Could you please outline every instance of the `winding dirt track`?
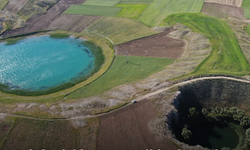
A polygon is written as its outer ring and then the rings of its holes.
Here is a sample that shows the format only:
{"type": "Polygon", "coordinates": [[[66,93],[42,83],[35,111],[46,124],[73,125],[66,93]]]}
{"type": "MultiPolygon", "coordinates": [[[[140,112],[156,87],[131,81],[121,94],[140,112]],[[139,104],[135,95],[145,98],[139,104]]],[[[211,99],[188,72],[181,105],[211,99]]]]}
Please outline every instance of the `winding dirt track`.
{"type": "MultiPolygon", "coordinates": [[[[193,79],[186,81],[182,81],[184,82],[177,83],[168,87],[163,88],[159,89],[156,91],[149,93],[145,95],[140,96],[134,99],[134,100],[138,101],[142,101],[145,100],[150,97],[158,94],[170,89],[174,87],[183,85],[198,81],[204,80],[219,79],[224,79],[236,81],[240,82],[249,83],[250,85],[250,81],[248,80],[241,79],[230,77],[219,76],[215,77],[204,77],[193,79]]],[[[51,119],[43,118],[31,117],[22,115],[18,115],[5,113],[0,113],[0,116],[9,116],[25,118],[31,119],[44,120],[74,120],[84,118],[88,118],[104,116],[115,112],[120,110],[126,107],[128,107],[133,104],[131,103],[128,104],[124,106],[114,110],[107,113],[103,113],[98,115],[90,115],[80,116],[68,118],[57,118],[51,119]]]]}

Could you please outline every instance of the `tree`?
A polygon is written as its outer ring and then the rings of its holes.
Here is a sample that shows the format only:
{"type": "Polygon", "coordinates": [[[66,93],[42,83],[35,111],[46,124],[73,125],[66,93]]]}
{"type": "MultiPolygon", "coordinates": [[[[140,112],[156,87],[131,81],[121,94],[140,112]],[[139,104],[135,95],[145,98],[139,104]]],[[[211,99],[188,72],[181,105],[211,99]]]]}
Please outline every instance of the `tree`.
{"type": "Polygon", "coordinates": [[[196,109],[197,108],[193,107],[189,109],[189,113],[190,113],[189,117],[194,118],[196,118],[199,114],[198,110],[197,112],[196,109]]]}
{"type": "Polygon", "coordinates": [[[188,131],[187,126],[186,124],[182,130],[182,133],[181,134],[185,140],[189,140],[192,136],[192,134],[191,130],[189,130],[188,131]]]}

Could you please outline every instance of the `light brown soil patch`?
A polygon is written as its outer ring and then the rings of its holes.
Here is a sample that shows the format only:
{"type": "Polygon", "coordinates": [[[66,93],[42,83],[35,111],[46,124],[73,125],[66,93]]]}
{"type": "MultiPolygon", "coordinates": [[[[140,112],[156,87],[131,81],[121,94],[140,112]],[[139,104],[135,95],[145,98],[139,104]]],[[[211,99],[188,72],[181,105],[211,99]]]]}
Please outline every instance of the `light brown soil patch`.
{"type": "Polygon", "coordinates": [[[17,13],[18,13],[29,0],[10,0],[8,4],[5,6],[4,10],[9,11],[16,14],[17,13]]]}
{"type": "Polygon", "coordinates": [[[244,10],[241,8],[233,6],[225,5],[221,4],[209,3],[204,3],[203,7],[201,12],[212,16],[223,18],[225,18],[229,16],[240,18],[244,19],[244,10]]]}
{"type": "Polygon", "coordinates": [[[179,149],[167,138],[162,136],[158,136],[157,134],[152,132],[149,128],[149,124],[150,124],[152,120],[156,119],[156,112],[149,100],[144,100],[125,108],[113,113],[104,116],[100,118],[100,126],[98,134],[97,145],[97,150],[143,150],[150,149],[173,150],[179,149]]]}
{"type": "Polygon", "coordinates": [[[77,15],[71,15],[63,14],[50,24],[48,28],[51,29],[61,29],[69,31],[77,32],[81,32],[82,31],[90,25],[94,23],[102,17],[97,16],[93,16],[77,15]]]}
{"type": "Polygon", "coordinates": [[[231,6],[241,7],[243,0],[205,0],[205,2],[210,3],[215,3],[227,5],[233,5],[231,6]]]}
{"type": "Polygon", "coordinates": [[[174,58],[176,59],[181,57],[185,49],[185,45],[186,45],[185,41],[181,39],[177,39],[170,37],[166,36],[170,31],[174,31],[173,30],[172,28],[171,30],[158,34],[139,39],[128,42],[115,46],[116,54],[117,55],[139,56],[158,57],[170,58],[174,58]]]}

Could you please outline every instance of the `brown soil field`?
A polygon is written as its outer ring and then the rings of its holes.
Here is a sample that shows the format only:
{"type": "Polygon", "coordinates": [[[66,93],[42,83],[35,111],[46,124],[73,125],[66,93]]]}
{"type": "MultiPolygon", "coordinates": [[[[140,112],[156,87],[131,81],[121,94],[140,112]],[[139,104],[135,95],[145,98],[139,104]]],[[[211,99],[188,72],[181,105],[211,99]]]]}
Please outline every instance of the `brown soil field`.
{"type": "Polygon", "coordinates": [[[98,133],[97,142],[97,150],[143,150],[150,149],[171,150],[177,150],[178,148],[167,138],[154,133],[149,129],[150,123],[156,119],[156,111],[149,100],[144,100],[136,103],[125,108],[104,116],[100,117],[100,125],[98,133]]]}
{"type": "Polygon", "coordinates": [[[7,37],[19,35],[33,32],[43,30],[47,30],[50,24],[57,18],[67,9],[69,8],[71,4],[81,4],[85,2],[85,0],[72,0],[68,1],[66,0],[62,0],[60,1],[52,7],[50,8],[46,14],[38,14],[34,15],[30,18],[27,21],[27,26],[23,28],[10,30],[6,31],[2,34],[2,37],[7,37]]]}
{"type": "Polygon", "coordinates": [[[128,42],[115,46],[116,54],[117,55],[139,56],[158,57],[170,58],[174,58],[176,59],[181,57],[184,52],[186,44],[184,40],[172,38],[167,36],[167,34],[174,30],[172,29],[170,30],[165,32],[150,36],[142,38],[128,42]]]}
{"type": "Polygon", "coordinates": [[[82,31],[90,25],[92,24],[101,18],[102,17],[94,16],[76,15],[71,15],[63,14],[59,17],[49,25],[48,29],[61,29],[69,31],[77,32],[81,32],[82,31]]]}
{"type": "MultiPolygon", "coordinates": [[[[97,130],[98,126],[98,120],[90,121],[90,125],[85,127],[75,128],[72,126],[71,122],[67,121],[54,121],[36,120],[32,119],[16,118],[14,124],[9,132],[9,133],[2,145],[1,150],[27,150],[31,149],[36,150],[43,150],[41,149],[50,150],[60,150],[64,149],[68,150],[79,149],[95,149],[96,137],[97,130]]],[[[2,136],[2,130],[1,133],[2,136]]]]}
{"type": "Polygon", "coordinates": [[[17,13],[18,13],[29,0],[10,0],[8,4],[4,7],[4,10],[9,11],[16,14],[17,13]]]}
{"type": "Polygon", "coordinates": [[[233,6],[226,5],[213,3],[204,3],[203,7],[201,12],[206,14],[209,15],[222,18],[225,18],[229,16],[235,17],[243,19],[244,17],[244,10],[241,8],[233,6]]]}
{"type": "Polygon", "coordinates": [[[242,1],[244,0],[205,0],[205,2],[210,3],[215,3],[227,5],[233,5],[231,6],[241,7],[242,1]]]}

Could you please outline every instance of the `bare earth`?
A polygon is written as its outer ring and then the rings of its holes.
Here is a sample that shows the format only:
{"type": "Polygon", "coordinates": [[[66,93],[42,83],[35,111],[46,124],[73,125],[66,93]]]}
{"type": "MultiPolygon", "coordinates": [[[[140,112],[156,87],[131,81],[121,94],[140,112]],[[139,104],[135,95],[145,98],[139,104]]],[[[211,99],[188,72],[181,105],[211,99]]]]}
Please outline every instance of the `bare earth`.
{"type": "Polygon", "coordinates": [[[50,8],[46,14],[38,14],[34,15],[26,21],[28,25],[25,28],[9,30],[3,33],[2,36],[3,37],[7,37],[34,32],[42,30],[47,30],[50,24],[57,18],[67,9],[73,4],[81,4],[85,2],[85,0],[61,0],[51,8],[50,8]]]}
{"type": "Polygon", "coordinates": [[[210,3],[216,3],[221,4],[230,5],[238,7],[241,7],[243,0],[205,0],[205,2],[210,3]]]}
{"type": "Polygon", "coordinates": [[[9,11],[16,14],[17,13],[22,9],[22,7],[30,0],[10,0],[8,4],[5,6],[4,10],[9,11]]]}
{"type": "Polygon", "coordinates": [[[222,18],[226,18],[226,17],[230,16],[243,19],[244,17],[244,10],[241,8],[235,6],[231,6],[222,4],[210,3],[204,3],[203,7],[201,12],[206,14],[209,15],[222,18]]]}
{"type": "Polygon", "coordinates": [[[143,38],[124,43],[116,46],[115,45],[116,55],[141,56],[156,57],[172,58],[177,59],[181,57],[184,52],[186,43],[185,42],[185,41],[181,39],[177,39],[167,36],[173,29],[170,30],[162,33],[161,33],[143,38]]]}
{"type": "Polygon", "coordinates": [[[98,134],[97,145],[97,150],[140,150],[151,149],[172,150],[176,150],[178,149],[170,140],[165,137],[160,136],[152,132],[149,128],[149,124],[152,120],[156,119],[156,112],[149,100],[144,100],[111,114],[100,117],[100,126],[98,134]]]}
{"type": "Polygon", "coordinates": [[[61,29],[69,31],[78,32],[80,32],[84,30],[85,28],[94,23],[98,20],[102,18],[103,17],[98,16],[94,16],[78,15],[71,15],[63,14],[55,20],[49,25],[48,29],[61,29]]]}

